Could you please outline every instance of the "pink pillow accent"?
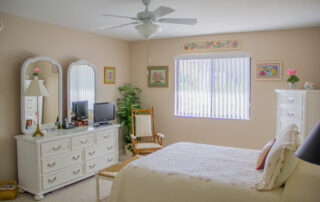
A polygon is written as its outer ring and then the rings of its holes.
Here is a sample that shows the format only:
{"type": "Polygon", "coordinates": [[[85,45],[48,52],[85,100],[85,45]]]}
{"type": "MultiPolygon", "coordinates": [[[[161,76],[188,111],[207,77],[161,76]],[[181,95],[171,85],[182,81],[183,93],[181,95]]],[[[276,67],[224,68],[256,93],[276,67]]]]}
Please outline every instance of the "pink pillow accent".
{"type": "Polygon", "coordinates": [[[256,166],[256,170],[259,170],[264,169],[266,159],[270,150],[275,142],[276,138],[274,138],[274,139],[271,143],[271,141],[266,144],[263,148],[260,154],[259,155],[256,166]]]}

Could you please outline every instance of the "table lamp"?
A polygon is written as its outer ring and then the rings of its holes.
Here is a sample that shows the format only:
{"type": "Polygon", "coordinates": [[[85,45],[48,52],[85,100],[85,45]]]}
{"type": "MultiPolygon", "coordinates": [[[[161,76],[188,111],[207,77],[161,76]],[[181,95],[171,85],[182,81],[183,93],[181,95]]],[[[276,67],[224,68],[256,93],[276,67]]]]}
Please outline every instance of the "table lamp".
{"type": "Polygon", "coordinates": [[[40,130],[39,122],[39,118],[38,99],[39,96],[49,96],[49,95],[45,86],[44,85],[43,80],[39,80],[35,79],[31,81],[30,84],[24,94],[24,96],[36,96],[37,98],[37,125],[36,130],[33,134],[33,137],[37,136],[38,134],[42,136],[43,136],[43,134],[40,130]]]}
{"type": "Polygon", "coordinates": [[[315,164],[320,165],[320,154],[319,156],[320,150],[320,122],[319,122],[312,131],[306,139],[302,145],[296,152],[296,156],[301,159],[308,162],[315,164]]]}

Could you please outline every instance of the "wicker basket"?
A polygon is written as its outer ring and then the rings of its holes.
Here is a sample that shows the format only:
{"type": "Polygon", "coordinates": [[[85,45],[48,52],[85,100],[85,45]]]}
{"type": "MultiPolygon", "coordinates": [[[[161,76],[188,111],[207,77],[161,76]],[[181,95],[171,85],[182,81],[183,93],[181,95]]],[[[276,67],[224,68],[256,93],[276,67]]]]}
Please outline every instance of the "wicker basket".
{"type": "Polygon", "coordinates": [[[6,183],[11,183],[15,185],[13,186],[15,186],[13,190],[0,190],[0,200],[11,200],[15,199],[17,192],[17,182],[13,180],[9,180],[11,181],[2,181],[0,182],[0,186],[6,183]]]}

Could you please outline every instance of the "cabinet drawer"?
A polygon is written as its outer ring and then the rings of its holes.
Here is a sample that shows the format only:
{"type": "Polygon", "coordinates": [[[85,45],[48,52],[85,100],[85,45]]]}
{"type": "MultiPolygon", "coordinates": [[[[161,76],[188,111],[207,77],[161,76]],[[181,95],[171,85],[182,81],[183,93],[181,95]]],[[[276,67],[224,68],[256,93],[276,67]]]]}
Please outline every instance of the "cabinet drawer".
{"type": "Polygon", "coordinates": [[[298,121],[302,121],[302,109],[298,107],[299,108],[282,108],[284,107],[280,108],[280,115],[281,119],[286,119],[298,121]]]}
{"type": "Polygon", "coordinates": [[[280,103],[285,105],[292,106],[300,106],[302,105],[303,95],[295,94],[291,94],[287,93],[289,94],[280,94],[280,103]]]}
{"type": "Polygon", "coordinates": [[[108,130],[102,131],[100,131],[96,133],[96,143],[98,144],[110,141],[114,141],[116,134],[116,130],[112,129],[108,130]]]}
{"type": "Polygon", "coordinates": [[[69,151],[71,151],[70,140],[69,138],[67,139],[56,141],[50,142],[41,144],[41,154],[42,156],[46,156],[54,154],[57,154],[69,151]]]}
{"type": "Polygon", "coordinates": [[[43,189],[48,189],[58,185],[66,182],[75,178],[79,177],[83,175],[83,164],[76,164],[78,165],[71,166],[62,170],[57,170],[56,172],[44,175],[43,176],[42,178],[43,182],[43,189]]]}
{"type": "Polygon", "coordinates": [[[44,159],[42,161],[42,173],[45,173],[59,169],[73,164],[80,163],[83,159],[82,151],[76,151],[74,152],[69,152],[69,153],[53,157],[44,159]]]}
{"type": "Polygon", "coordinates": [[[87,160],[91,159],[96,158],[105,154],[107,154],[107,144],[103,144],[103,145],[96,146],[92,146],[88,148],[85,149],[85,159],[87,160]]]}
{"type": "Polygon", "coordinates": [[[98,171],[99,170],[110,166],[116,163],[117,161],[114,153],[109,153],[111,154],[108,154],[98,158],[86,161],[85,165],[86,173],[87,174],[98,171]]]}
{"type": "Polygon", "coordinates": [[[75,148],[82,148],[93,145],[94,143],[94,134],[89,134],[87,135],[83,135],[75,137],[72,137],[72,146],[73,150],[75,148]]]}

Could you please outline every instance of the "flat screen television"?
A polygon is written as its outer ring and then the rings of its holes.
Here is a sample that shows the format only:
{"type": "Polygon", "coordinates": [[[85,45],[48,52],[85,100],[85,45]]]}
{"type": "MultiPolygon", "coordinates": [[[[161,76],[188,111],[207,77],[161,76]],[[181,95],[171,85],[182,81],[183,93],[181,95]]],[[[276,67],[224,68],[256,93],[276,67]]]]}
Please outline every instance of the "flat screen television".
{"type": "Polygon", "coordinates": [[[104,102],[102,103],[95,103],[94,106],[94,123],[95,125],[100,124],[98,125],[107,124],[112,121],[115,120],[115,104],[112,102],[104,102]]]}
{"type": "Polygon", "coordinates": [[[88,101],[74,101],[76,102],[72,102],[72,110],[75,114],[75,119],[78,120],[83,120],[88,119],[88,101]]]}

